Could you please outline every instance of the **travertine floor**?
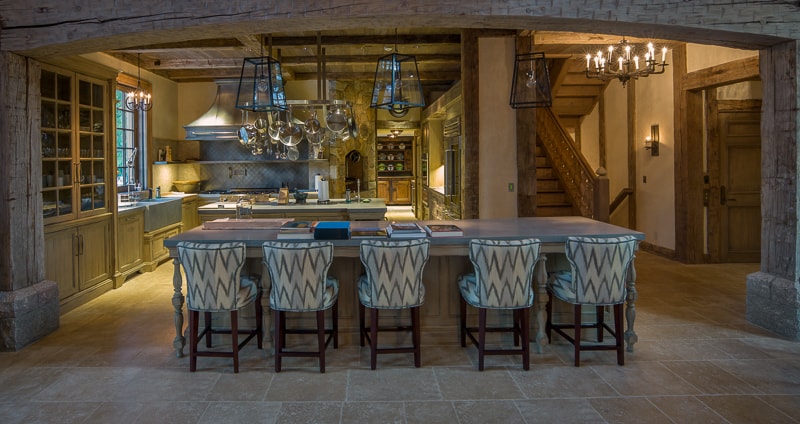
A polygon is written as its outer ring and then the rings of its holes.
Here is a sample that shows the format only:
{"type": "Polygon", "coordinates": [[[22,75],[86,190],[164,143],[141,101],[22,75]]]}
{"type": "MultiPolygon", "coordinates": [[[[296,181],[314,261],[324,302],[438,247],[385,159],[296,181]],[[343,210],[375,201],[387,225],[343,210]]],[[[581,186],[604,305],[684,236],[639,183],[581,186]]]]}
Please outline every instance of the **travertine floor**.
{"type": "Polygon", "coordinates": [[[378,370],[370,371],[368,349],[350,345],[328,350],[328,373],[318,374],[314,360],[286,358],[281,374],[272,372],[272,359],[252,343],[245,347],[239,375],[233,373],[229,359],[201,358],[198,372],[188,372],[188,358],[175,358],[172,347],[171,264],[162,265],[156,272],[135,276],[122,287],[62,316],[61,329],[17,353],[0,353],[0,423],[232,423],[440,422],[444,423],[587,422],[632,423],[684,422],[723,423],[776,423],[800,421],[800,343],[786,341],[745,322],[745,275],[758,269],[757,265],[686,266],[641,251],[637,259],[639,297],[636,327],[639,337],[635,353],[627,353],[625,367],[616,366],[614,352],[586,352],[580,368],[572,367],[571,346],[562,342],[546,347],[544,355],[533,354],[531,370],[524,373],[517,358],[489,357],[486,372],[477,372],[475,349],[452,346],[423,346],[423,368],[413,369],[411,355],[379,355],[378,370]]]}

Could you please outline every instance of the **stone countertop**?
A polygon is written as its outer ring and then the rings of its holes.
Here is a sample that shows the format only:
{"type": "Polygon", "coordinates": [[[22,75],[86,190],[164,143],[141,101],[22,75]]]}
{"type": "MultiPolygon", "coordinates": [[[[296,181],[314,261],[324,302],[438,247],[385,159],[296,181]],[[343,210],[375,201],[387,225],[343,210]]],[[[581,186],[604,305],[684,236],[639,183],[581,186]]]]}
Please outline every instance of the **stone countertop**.
{"type": "MultiPolygon", "coordinates": [[[[331,211],[376,212],[386,212],[387,208],[383,199],[377,198],[364,199],[359,203],[353,202],[347,203],[342,199],[331,199],[329,204],[319,204],[314,200],[309,200],[304,204],[296,204],[293,200],[286,204],[278,204],[277,201],[269,202],[257,202],[252,207],[254,212],[263,212],[268,211],[281,212],[306,210],[310,212],[315,211],[331,211]]],[[[227,210],[234,211],[236,207],[236,202],[215,202],[198,207],[199,213],[208,213],[223,210],[227,210]]]]}

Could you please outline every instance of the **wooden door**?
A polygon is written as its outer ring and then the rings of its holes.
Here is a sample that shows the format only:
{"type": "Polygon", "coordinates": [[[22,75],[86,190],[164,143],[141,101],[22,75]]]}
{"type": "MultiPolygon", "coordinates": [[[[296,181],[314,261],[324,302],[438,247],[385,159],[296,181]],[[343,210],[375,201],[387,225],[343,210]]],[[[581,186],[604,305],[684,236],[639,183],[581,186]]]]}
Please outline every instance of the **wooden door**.
{"type": "Polygon", "coordinates": [[[388,205],[391,201],[390,196],[389,184],[389,180],[377,180],[377,197],[383,199],[388,205]]]}
{"type": "Polygon", "coordinates": [[[407,205],[411,204],[411,179],[399,179],[393,181],[394,194],[393,199],[395,204],[402,204],[407,205]]]}
{"type": "Polygon", "coordinates": [[[111,244],[111,239],[110,222],[107,218],[103,220],[89,224],[82,225],[78,230],[79,236],[79,277],[80,275],[79,286],[80,290],[84,290],[108,279],[111,277],[111,253],[108,248],[111,244]]]}
{"type": "Polygon", "coordinates": [[[77,234],[74,228],[69,228],[63,230],[52,232],[45,235],[45,278],[49,280],[57,282],[59,291],[59,299],[63,299],[72,295],[78,292],[77,278],[76,273],[76,256],[78,252],[76,248],[77,238],[77,234]]]}
{"type": "Polygon", "coordinates": [[[761,164],[760,114],[752,112],[719,112],[720,147],[720,262],[758,262],[760,258],[761,219],[760,208],[761,164]]]}

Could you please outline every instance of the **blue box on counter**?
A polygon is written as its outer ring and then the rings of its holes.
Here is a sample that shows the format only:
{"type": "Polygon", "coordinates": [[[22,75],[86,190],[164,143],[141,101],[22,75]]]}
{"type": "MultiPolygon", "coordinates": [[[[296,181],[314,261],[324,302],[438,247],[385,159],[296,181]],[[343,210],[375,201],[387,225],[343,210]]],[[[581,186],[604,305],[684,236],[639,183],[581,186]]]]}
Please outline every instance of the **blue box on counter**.
{"type": "Polygon", "coordinates": [[[319,221],[315,227],[314,232],[314,240],[345,240],[350,238],[350,221],[319,221]]]}

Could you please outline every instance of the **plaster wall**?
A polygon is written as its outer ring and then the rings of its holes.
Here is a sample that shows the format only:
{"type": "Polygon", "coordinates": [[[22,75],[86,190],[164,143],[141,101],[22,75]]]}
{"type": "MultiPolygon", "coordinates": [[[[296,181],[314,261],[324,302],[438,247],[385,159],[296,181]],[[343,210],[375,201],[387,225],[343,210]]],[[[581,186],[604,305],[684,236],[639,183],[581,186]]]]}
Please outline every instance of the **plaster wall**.
{"type": "Polygon", "coordinates": [[[479,218],[500,218],[517,216],[516,113],[509,105],[509,99],[515,54],[514,37],[503,38],[479,38],[480,69],[479,75],[493,77],[481,77],[479,83],[479,104],[480,110],[479,141],[480,145],[479,174],[479,218]],[[513,184],[515,191],[509,191],[509,184],[513,184]]]}

